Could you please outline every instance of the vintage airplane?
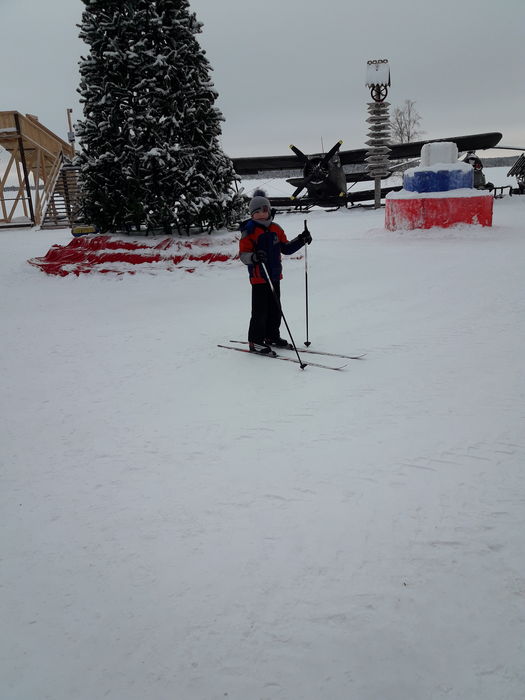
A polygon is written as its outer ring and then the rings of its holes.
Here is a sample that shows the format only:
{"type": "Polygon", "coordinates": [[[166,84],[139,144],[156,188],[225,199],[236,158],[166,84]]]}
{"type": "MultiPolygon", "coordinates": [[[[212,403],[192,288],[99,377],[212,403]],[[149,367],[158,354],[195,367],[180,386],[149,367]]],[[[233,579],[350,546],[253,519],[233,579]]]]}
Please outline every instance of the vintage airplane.
{"type": "MultiPolygon", "coordinates": [[[[338,141],[326,154],[306,155],[294,145],[290,145],[293,155],[232,158],[236,173],[243,177],[259,177],[273,172],[276,176],[284,171],[302,169],[302,177],[293,177],[286,180],[296,189],[289,197],[271,197],[272,204],[278,208],[301,209],[308,209],[313,206],[330,207],[338,207],[374,199],[374,190],[350,192],[346,184],[373,180],[367,170],[366,158],[370,150],[366,148],[341,151],[342,141],[338,141]],[[307,194],[299,198],[300,193],[306,189],[307,194]]],[[[418,159],[423,145],[432,142],[451,141],[457,144],[459,153],[496,147],[503,135],[498,132],[485,133],[390,145],[389,158],[391,162],[390,174],[401,168],[397,161],[404,159],[418,159]]],[[[381,190],[382,197],[391,191],[401,187],[388,187],[381,190]]]]}

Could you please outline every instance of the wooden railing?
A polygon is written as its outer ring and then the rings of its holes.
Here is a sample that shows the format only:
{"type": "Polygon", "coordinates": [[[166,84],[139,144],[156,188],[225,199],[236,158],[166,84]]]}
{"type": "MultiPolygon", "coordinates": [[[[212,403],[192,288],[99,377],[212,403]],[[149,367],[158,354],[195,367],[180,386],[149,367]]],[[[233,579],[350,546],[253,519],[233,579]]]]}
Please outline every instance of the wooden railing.
{"type": "Polygon", "coordinates": [[[40,227],[45,229],[52,228],[72,227],[79,219],[79,207],[80,197],[79,182],[78,178],[79,168],[70,164],[64,163],[61,168],[58,176],[44,216],[40,227]]]}
{"type": "Polygon", "coordinates": [[[36,198],[37,203],[35,207],[35,224],[40,225],[45,221],[46,215],[55,190],[56,184],[59,177],[64,162],[63,155],[59,154],[49,174],[41,197],[39,191],[36,198]]]}

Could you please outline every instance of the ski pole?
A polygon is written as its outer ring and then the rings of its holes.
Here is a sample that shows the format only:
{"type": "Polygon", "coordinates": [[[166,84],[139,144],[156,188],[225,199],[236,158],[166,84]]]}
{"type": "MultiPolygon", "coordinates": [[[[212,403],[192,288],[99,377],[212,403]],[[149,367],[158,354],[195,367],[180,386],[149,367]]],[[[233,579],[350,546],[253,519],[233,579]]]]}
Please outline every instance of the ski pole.
{"type": "MultiPolygon", "coordinates": [[[[305,245],[304,255],[305,265],[305,292],[306,310],[305,308],[306,316],[306,338],[305,345],[307,348],[311,344],[309,340],[309,319],[308,280],[308,273],[307,250],[309,246],[305,245]]],[[[304,220],[305,231],[309,233],[307,226],[307,220],[304,220]]]]}
{"type": "Polygon", "coordinates": [[[300,365],[300,368],[303,369],[308,365],[303,362],[300,356],[289,327],[282,309],[282,305],[273,285],[271,280],[265,263],[263,261],[261,264],[264,271],[272,292],[275,300],[277,304],[281,315],[285,324],[300,365]]]}

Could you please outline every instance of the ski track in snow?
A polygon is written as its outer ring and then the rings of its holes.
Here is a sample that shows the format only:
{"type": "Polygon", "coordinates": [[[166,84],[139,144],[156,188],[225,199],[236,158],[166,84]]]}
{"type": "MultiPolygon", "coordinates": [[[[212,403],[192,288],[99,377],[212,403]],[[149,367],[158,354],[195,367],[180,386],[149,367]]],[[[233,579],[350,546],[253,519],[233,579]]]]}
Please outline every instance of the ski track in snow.
{"type": "MultiPolygon", "coordinates": [[[[224,352],[215,343],[245,336],[249,312],[249,284],[239,262],[152,274],[48,277],[25,261],[70,238],[68,232],[2,231],[2,414],[0,507],[3,517],[0,593],[3,637],[0,647],[3,695],[10,700],[144,700],[350,700],[522,700],[525,686],[525,472],[523,225],[524,196],[495,202],[495,227],[389,233],[381,229],[383,211],[312,212],[306,217],[315,240],[309,251],[311,348],[368,355],[339,373],[224,352]]],[[[304,339],[304,269],[301,259],[284,260],[283,304],[299,349],[304,339]]],[[[302,230],[304,213],[279,217],[290,238],[302,230]]]]}

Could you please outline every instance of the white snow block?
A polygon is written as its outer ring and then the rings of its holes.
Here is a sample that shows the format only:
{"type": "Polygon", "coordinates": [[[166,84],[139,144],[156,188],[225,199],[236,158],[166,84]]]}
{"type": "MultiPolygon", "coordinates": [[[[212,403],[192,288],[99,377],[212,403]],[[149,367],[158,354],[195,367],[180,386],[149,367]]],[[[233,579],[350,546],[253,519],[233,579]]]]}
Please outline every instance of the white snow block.
{"type": "Polygon", "coordinates": [[[422,166],[429,167],[436,164],[456,163],[458,158],[458,150],[457,145],[453,142],[437,142],[435,143],[428,143],[423,146],[421,152],[420,167],[422,166]]]}

